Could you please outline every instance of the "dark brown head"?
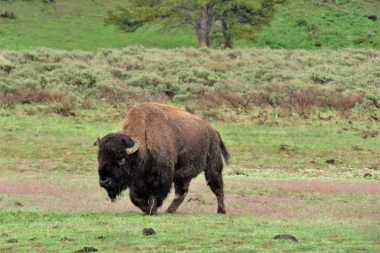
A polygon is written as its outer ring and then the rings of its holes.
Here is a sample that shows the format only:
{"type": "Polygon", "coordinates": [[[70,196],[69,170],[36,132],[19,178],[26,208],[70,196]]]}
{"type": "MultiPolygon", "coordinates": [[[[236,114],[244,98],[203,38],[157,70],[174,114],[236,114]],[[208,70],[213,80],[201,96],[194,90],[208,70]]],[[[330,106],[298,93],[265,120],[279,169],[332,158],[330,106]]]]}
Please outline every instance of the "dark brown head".
{"type": "Polygon", "coordinates": [[[99,185],[106,190],[111,201],[115,201],[117,196],[124,190],[130,186],[134,179],[137,173],[139,165],[139,159],[138,154],[139,146],[139,142],[133,140],[126,135],[118,133],[111,133],[96,142],[99,148],[98,153],[98,160],[99,166],[98,170],[99,176],[99,185]]]}

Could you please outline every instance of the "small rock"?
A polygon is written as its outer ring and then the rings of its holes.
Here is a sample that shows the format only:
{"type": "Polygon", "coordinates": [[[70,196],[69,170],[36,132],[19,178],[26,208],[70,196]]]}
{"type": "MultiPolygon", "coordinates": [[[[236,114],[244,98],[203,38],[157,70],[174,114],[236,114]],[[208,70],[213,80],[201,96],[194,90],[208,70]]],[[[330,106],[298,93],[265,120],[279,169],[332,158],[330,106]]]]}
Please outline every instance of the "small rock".
{"type": "Polygon", "coordinates": [[[277,235],[272,239],[277,240],[291,240],[298,243],[298,240],[292,235],[284,234],[280,234],[278,235],[277,235]]]}
{"type": "Polygon", "coordinates": [[[151,228],[144,228],[143,231],[143,235],[148,236],[149,235],[153,235],[157,233],[151,228]]]}
{"type": "Polygon", "coordinates": [[[101,235],[97,237],[98,240],[102,240],[106,238],[105,237],[101,235]]]}
{"type": "Polygon", "coordinates": [[[357,151],[362,151],[363,149],[358,146],[352,146],[352,150],[357,151]]]}
{"type": "Polygon", "coordinates": [[[21,207],[25,206],[20,202],[15,202],[15,204],[14,202],[15,206],[21,207]]]}
{"type": "Polygon", "coordinates": [[[18,241],[18,240],[14,238],[11,238],[7,240],[7,243],[17,243],[18,241]]]}
{"type": "Polygon", "coordinates": [[[70,242],[74,240],[72,238],[64,237],[59,240],[62,242],[70,242]]]}
{"type": "Polygon", "coordinates": [[[97,249],[93,247],[85,247],[82,249],[78,249],[80,250],[75,251],[75,253],[79,253],[92,252],[98,252],[98,249],[97,249]]]}
{"type": "Polygon", "coordinates": [[[363,175],[365,176],[363,177],[368,179],[372,177],[372,174],[370,173],[366,173],[363,175]]]}

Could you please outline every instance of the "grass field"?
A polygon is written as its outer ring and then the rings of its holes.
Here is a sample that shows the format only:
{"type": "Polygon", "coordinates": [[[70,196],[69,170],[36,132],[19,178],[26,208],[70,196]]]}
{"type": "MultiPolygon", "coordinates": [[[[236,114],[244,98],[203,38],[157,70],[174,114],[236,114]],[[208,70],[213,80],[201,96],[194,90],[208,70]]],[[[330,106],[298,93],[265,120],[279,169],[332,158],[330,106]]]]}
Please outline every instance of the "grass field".
{"type": "Polygon", "coordinates": [[[184,49],[166,50],[132,47],[121,50],[105,49],[93,52],[44,49],[1,52],[0,57],[0,252],[84,252],[92,247],[104,252],[149,251],[154,252],[227,252],[376,252],[380,250],[379,218],[380,206],[380,169],[378,62],[378,50],[355,50],[325,51],[239,49],[232,51],[184,49]],[[167,216],[164,211],[173,196],[169,196],[158,217],[145,217],[131,203],[126,195],[113,205],[98,184],[95,139],[111,132],[118,132],[127,108],[144,101],[165,102],[192,111],[209,120],[220,132],[232,155],[231,164],[224,170],[227,215],[216,215],[216,199],[207,187],[202,175],[191,183],[189,195],[176,214],[167,216]],[[288,234],[297,238],[298,243],[291,240],[274,240],[275,235],[288,234]],[[142,234],[143,228],[153,228],[157,234],[148,237],[142,234]]]}
{"type": "MultiPolygon", "coordinates": [[[[170,48],[195,47],[199,46],[193,29],[181,28],[174,32],[162,32],[157,25],[142,28],[135,33],[126,34],[119,31],[113,26],[104,26],[104,17],[107,11],[125,3],[121,0],[110,0],[96,1],[88,0],[76,1],[72,0],[58,1],[53,5],[45,4],[40,1],[28,1],[15,0],[11,1],[0,1],[0,11],[6,11],[14,14],[17,19],[0,18],[0,49],[34,49],[42,47],[73,50],[93,50],[101,48],[122,48],[139,45],[146,47],[170,48]]],[[[377,0],[318,1],[300,0],[291,0],[287,6],[281,8],[270,26],[260,33],[257,43],[235,40],[235,47],[282,48],[286,49],[351,48],[380,48],[380,28],[378,21],[374,22],[362,16],[379,14],[380,5],[377,0]]],[[[221,48],[223,43],[215,42],[214,47],[221,48]]]]}
{"type": "Polygon", "coordinates": [[[277,252],[377,252],[380,248],[379,219],[380,206],[379,141],[378,137],[366,139],[358,132],[346,129],[368,127],[368,123],[356,122],[353,127],[347,120],[330,125],[323,122],[294,122],[297,126],[275,126],[244,123],[212,122],[213,126],[219,130],[233,157],[231,164],[224,169],[227,215],[216,215],[216,199],[208,188],[202,175],[193,181],[187,198],[176,214],[170,215],[162,213],[174,196],[170,195],[157,217],[146,217],[130,202],[127,194],[112,205],[105,193],[98,185],[97,179],[96,148],[91,145],[97,137],[119,129],[121,120],[113,117],[112,112],[102,114],[102,120],[98,121],[88,112],[79,117],[64,117],[56,115],[40,115],[28,116],[21,110],[3,109],[0,119],[1,156],[0,165],[0,252],[73,252],[90,246],[102,252],[146,251],[153,252],[277,252]],[[298,241],[272,239],[279,234],[294,235],[298,241]],[[143,228],[153,228],[157,234],[150,236],[143,236],[143,228]],[[332,159],[338,161],[331,164],[326,161],[332,159]],[[363,177],[369,172],[372,177],[363,177]]]}

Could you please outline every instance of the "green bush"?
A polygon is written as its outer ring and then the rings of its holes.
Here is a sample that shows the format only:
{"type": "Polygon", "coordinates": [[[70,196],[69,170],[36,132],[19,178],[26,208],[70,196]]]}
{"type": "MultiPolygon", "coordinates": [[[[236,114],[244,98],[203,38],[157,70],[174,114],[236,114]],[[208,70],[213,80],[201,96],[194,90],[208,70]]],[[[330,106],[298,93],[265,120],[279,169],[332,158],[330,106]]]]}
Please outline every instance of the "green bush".
{"type": "Polygon", "coordinates": [[[145,72],[126,80],[126,82],[129,86],[130,85],[142,88],[149,88],[156,87],[160,84],[164,82],[164,79],[159,75],[153,72],[145,72]]]}

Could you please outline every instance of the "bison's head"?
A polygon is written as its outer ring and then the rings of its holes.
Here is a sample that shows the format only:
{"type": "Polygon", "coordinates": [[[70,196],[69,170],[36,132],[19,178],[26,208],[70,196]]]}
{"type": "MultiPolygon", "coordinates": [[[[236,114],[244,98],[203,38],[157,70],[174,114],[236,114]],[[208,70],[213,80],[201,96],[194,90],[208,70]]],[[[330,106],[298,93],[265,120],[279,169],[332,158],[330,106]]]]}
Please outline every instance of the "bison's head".
{"type": "Polygon", "coordinates": [[[98,170],[99,176],[99,185],[106,190],[111,201],[115,201],[117,196],[124,190],[131,185],[138,169],[138,160],[139,162],[138,153],[139,145],[138,141],[134,141],[126,135],[118,133],[113,133],[105,136],[96,142],[99,148],[98,153],[98,158],[99,166],[98,170]]]}

